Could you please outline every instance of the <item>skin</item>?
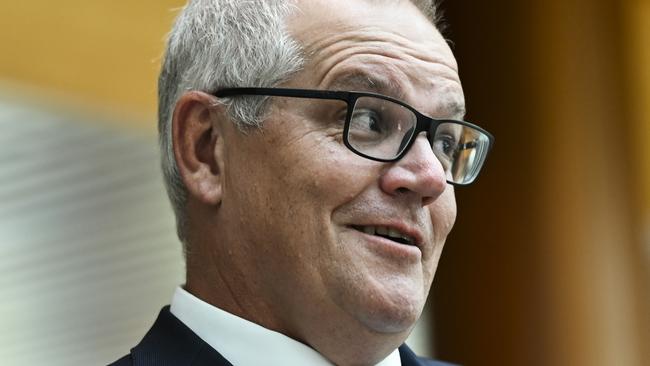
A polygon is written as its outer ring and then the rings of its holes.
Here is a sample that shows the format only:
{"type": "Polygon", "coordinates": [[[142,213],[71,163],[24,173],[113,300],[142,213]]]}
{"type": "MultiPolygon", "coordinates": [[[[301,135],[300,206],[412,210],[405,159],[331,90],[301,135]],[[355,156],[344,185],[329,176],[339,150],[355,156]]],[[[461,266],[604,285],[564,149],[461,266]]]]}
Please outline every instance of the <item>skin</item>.
{"type": "MultiPolygon", "coordinates": [[[[186,289],[204,301],[309,345],[337,365],[372,365],[382,360],[406,339],[423,309],[446,238],[456,217],[454,192],[424,135],[419,136],[408,154],[396,163],[381,163],[362,158],[343,146],[340,126],[328,122],[328,116],[336,112],[337,104],[287,98],[274,98],[264,128],[243,134],[233,125],[215,97],[199,92],[188,92],[179,99],[174,115],[174,148],[180,172],[189,192],[188,205],[189,248],[186,289]],[[417,238],[418,246],[407,246],[353,229],[362,225],[391,226],[417,238]]],[[[380,92],[402,99],[424,113],[437,118],[460,118],[465,104],[454,58],[442,36],[409,1],[381,2],[332,0],[324,1],[301,1],[296,15],[288,21],[288,30],[304,47],[309,59],[305,69],[283,87],[360,90],[384,83],[394,87],[380,92]],[[378,80],[372,83],[358,83],[369,78],[378,80]]]]}

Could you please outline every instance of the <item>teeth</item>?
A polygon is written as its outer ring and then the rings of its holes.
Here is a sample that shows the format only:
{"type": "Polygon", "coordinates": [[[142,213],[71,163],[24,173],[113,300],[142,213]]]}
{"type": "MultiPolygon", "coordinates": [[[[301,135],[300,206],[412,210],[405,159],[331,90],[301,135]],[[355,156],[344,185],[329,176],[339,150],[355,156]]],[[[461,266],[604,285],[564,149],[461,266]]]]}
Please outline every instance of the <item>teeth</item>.
{"type": "Polygon", "coordinates": [[[365,234],[371,235],[376,235],[387,236],[393,238],[402,239],[409,243],[413,245],[414,239],[401,233],[395,229],[381,226],[364,226],[360,228],[365,234]]]}
{"type": "Polygon", "coordinates": [[[400,233],[396,230],[391,228],[391,229],[388,230],[388,236],[396,238],[403,238],[402,234],[400,233]]]}

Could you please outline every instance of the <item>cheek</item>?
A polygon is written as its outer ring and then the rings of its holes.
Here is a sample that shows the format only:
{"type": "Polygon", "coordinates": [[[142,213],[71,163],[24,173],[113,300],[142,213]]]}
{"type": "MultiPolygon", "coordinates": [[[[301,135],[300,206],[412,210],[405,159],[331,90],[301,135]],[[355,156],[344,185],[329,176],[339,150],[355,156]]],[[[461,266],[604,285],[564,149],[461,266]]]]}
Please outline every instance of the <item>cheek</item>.
{"type": "Polygon", "coordinates": [[[437,243],[444,242],[444,241],[451,230],[455,222],[457,211],[454,189],[450,184],[448,186],[444,193],[433,203],[429,206],[429,210],[433,227],[435,240],[437,243]]]}
{"type": "Polygon", "coordinates": [[[283,173],[283,184],[297,188],[296,198],[301,199],[303,204],[314,206],[323,211],[331,211],[357,197],[368,185],[377,171],[371,167],[373,162],[359,157],[350,152],[343,144],[332,137],[322,136],[311,140],[308,144],[301,144],[303,149],[292,152],[292,166],[283,173]]]}

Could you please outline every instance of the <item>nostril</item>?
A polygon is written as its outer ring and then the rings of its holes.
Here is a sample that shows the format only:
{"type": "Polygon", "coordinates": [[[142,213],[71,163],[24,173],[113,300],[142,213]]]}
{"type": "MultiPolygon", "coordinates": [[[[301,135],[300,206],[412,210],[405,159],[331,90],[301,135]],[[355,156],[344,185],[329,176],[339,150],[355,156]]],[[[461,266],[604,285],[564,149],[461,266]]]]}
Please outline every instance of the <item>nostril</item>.
{"type": "Polygon", "coordinates": [[[422,206],[427,206],[435,202],[436,198],[434,197],[423,197],[422,200],[422,206]]]}
{"type": "MultiPolygon", "coordinates": [[[[434,202],[435,201],[437,196],[423,196],[422,199],[422,206],[426,206],[434,202]]],[[[397,188],[394,192],[398,195],[408,195],[408,194],[413,191],[409,189],[404,187],[399,187],[401,188],[397,188]]]]}

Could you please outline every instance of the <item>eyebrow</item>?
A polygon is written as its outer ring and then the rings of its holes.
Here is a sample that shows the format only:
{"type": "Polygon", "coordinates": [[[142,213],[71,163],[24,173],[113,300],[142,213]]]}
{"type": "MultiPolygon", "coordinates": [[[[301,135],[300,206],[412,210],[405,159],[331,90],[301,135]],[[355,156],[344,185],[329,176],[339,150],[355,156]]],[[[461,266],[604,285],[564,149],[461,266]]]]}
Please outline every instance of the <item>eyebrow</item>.
{"type": "Polygon", "coordinates": [[[466,116],[466,109],[464,105],[457,102],[453,100],[448,100],[442,105],[441,110],[442,111],[453,119],[464,120],[466,116]]]}
{"type": "Polygon", "coordinates": [[[381,78],[371,76],[363,72],[354,72],[337,79],[330,85],[330,89],[337,90],[348,90],[374,92],[380,94],[392,97],[396,99],[403,100],[405,95],[403,88],[397,83],[390,79],[381,77],[381,78]]]}
{"type": "MultiPolygon", "coordinates": [[[[391,97],[406,102],[404,89],[396,82],[389,78],[372,76],[359,70],[358,72],[350,73],[337,79],[327,88],[331,90],[348,91],[362,91],[373,92],[391,97]]],[[[436,109],[439,111],[438,115],[445,115],[444,119],[448,118],[453,119],[463,120],[466,114],[466,110],[464,105],[452,99],[444,98],[447,100],[439,100],[438,105],[436,109]]],[[[423,114],[429,116],[428,112],[423,114]]]]}

